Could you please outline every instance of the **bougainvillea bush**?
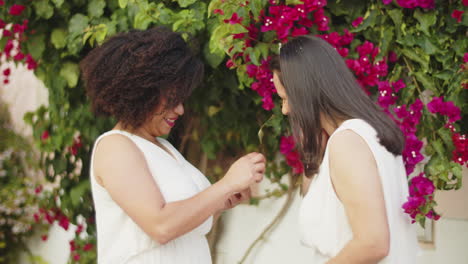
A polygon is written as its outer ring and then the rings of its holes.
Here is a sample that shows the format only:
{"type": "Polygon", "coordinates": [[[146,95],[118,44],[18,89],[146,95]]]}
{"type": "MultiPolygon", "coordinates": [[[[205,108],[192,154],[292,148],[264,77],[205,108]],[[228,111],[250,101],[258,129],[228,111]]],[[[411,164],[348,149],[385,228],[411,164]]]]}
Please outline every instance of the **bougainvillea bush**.
{"type": "MultiPolygon", "coordinates": [[[[285,120],[282,116],[269,65],[271,56],[278,53],[280,43],[285,43],[292,37],[307,34],[317,35],[332,44],[355,74],[360,85],[400,127],[406,136],[406,145],[403,156],[409,178],[410,196],[402,209],[423,226],[427,218],[436,220],[440,217],[435,208],[435,190],[460,189],[462,182],[462,166],[467,166],[468,155],[466,135],[468,129],[467,110],[467,27],[466,1],[422,0],[328,0],[210,0],[149,1],[145,0],[17,0],[0,2],[0,26],[3,36],[0,41],[2,57],[7,61],[24,64],[40,78],[49,90],[49,105],[25,116],[25,120],[33,127],[35,142],[41,153],[40,161],[48,183],[54,183],[57,187],[40,193],[44,198],[34,216],[36,222],[47,224],[58,223],[64,230],[75,224],[77,236],[70,244],[72,262],[95,263],[95,231],[89,181],[89,159],[93,142],[98,135],[112,127],[113,120],[96,118],[91,114],[80,77],[78,62],[94,47],[116,33],[162,25],[182,33],[206,64],[204,83],[196,90],[187,104],[184,122],[170,134],[170,140],[199,168],[215,182],[233,158],[248,151],[261,150],[271,162],[267,166],[267,177],[277,186],[262,197],[281,196],[290,188],[281,181],[286,173],[301,174],[303,168],[285,120]],[[276,163],[278,152],[285,158],[276,163]]],[[[11,70],[2,66],[1,85],[8,85],[11,70]]],[[[254,198],[251,203],[258,203],[259,199],[254,198]]]]}

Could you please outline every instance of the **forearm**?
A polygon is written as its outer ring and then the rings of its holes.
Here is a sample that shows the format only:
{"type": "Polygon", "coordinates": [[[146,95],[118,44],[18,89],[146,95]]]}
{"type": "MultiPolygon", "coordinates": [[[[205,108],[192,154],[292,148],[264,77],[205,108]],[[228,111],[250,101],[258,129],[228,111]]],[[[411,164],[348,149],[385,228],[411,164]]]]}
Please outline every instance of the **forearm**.
{"type": "Polygon", "coordinates": [[[231,189],[221,181],[220,181],[194,196],[188,199],[165,204],[158,215],[156,221],[156,236],[158,236],[158,241],[162,243],[166,243],[192,230],[204,222],[211,216],[215,215],[223,209],[226,200],[232,193],[231,189]]]}
{"type": "Polygon", "coordinates": [[[373,264],[377,263],[381,260],[387,255],[387,251],[378,243],[374,243],[361,241],[356,239],[352,239],[351,241],[347,243],[345,247],[338,253],[338,255],[328,261],[327,264],[342,264],[346,263],[361,264],[373,264]]]}

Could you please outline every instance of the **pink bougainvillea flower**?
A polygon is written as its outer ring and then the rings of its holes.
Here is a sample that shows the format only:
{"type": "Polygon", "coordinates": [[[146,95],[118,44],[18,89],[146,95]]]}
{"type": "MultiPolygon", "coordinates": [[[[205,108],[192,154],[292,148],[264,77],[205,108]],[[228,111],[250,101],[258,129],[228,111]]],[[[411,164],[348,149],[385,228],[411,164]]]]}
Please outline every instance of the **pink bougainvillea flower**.
{"type": "Polygon", "coordinates": [[[8,37],[12,36],[12,34],[10,30],[4,29],[3,32],[3,37],[8,37]]]}
{"type": "Polygon", "coordinates": [[[452,101],[449,101],[445,103],[444,111],[440,114],[446,115],[445,116],[449,117],[449,122],[455,122],[461,119],[461,112],[460,108],[455,105],[452,101]]]}
{"type": "Polygon", "coordinates": [[[434,193],[435,187],[432,181],[428,179],[428,178],[424,176],[424,173],[420,173],[419,175],[411,179],[411,185],[409,189],[409,192],[411,196],[420,196],[431,195],[434,193]]]}
{"type": "Polygon", "coordinates": [[[0,29],[3,29],[6,25],[5,21],[1,19],[0,20],[0,29]]]}
{"type": "Polygon", "coordinates": [[[49,133],[47,130],[43,132],[41,136],[41,140],[47,140],[49,137],[49,133]]]}
{"type": "Polygon", "coordinates": [[[42,241],[46,241],[48,238],[48,236],[46,235],[42,235],[41,238],[42,241]]]}
{"type": "Polygon", "coordinates": [[[357,18],[351,23],[353,27],[358,27],[363,21],[364,20],[363,17],[359,17],[357,18]]]}
{"type": "Polygon", "coordinates": [[[8,68],[4,70],[3,73],[4,76],[9,76],[11,74],[11,70],[12,69],[8,68]]]}
{"type": "Polygon", "coordinates": [[[337,50],[339,54],[343,57],[347,57],[349,53],[349,49],[347,48],[338,48],[337,50]]]}
{"type": "Polygon", "coordinates": [[[23,53],[19,52],[13,57],[15,59],[13,60],[19,61],[23,60],[25,57],[25,55],[23,53]]]}
{"type": "Polygon", "coordinates": [[[295,146],[295,142],[294,141],[293,136],[282,136],[280,140],[280,153],[285,154],[286,154],[293,150],[295,146]]]}
{"type": "Polygon", "coordinates": [[[213,13],[216,14],[224,15],[224,11],[220,9],[214,9],[213,13]]]}
{"type": "Polygon", "coordinates": [[[92,249],[93,248],[93,244],[89,243],[85,244],[83,247],[83,251],[88,251],[92,249]]]}
{"type": "Polygon", "coordinates": [[[298,28],[294,28],[291,34],[291,36],[295,37],[308,34],[308,30],[306,28],[302,27],[298,28]]]}
{"type": "Polygon", "coordinates": [[[434,219],[436,221],[440,219],[440,215],[434,212],[434,210],[431,210],[430,212],[426,214],[426,217],[430,219],[434,219]]]}
{"type": "Polygon", "coordinates": [[[407,164],[411,165],[415,165],[422,161],[424,157],[420,152],[423,146],[423,142],[418,139],[414,134],[413,134],[406,137],[405,148],[402,154],[403,157],[407,164]]]}
{"type": "Polygon", "coordinates": [[[26,57],[26,61],[27,67],[29,70],[33,70],[37,68],[38,65],[36,61],[34,60],[30,54],[29,53],[26,57]]]}
{"type": "Polygon", "coordinates": [[[442,111],[443,105],[444,103],[442,97],[434,97],[427,105],[428,110],[432,113],[438,113],[442,111]]]}
{"type": "Polygon", "coordinates": [[[3,6],[5,2],[2,0],[0,0],[0,6],[3,6]]]}
{"type": "Polygon", "coordinates": [[[23,12],[26,7],[22,5],[14,4],[10,7],[9,12],[10,15],[18,16],[23,12]]]}
{"type": "Polygon", "coordinates": [[[464,0],[462,1],[464,6],[468,6],[468,0],[464,0]]]}
{"type": "Polygon", "coordinates": [[[391,63],[392,61],[392,63],[397,61],[398,60],[398,56],[395,52],[391,51],[390,51],[388,55],[388,58],[391,63]]]}
{"type": "Polygon", "coordinates": [[[229,68],[233,68],[235,66],[234,62],[230,59],[226,62],[226,67],[229,68]]]}
{"type": "Polygon", "coordinates": [[[234,24],[240,24],[242,22],[243,18],[238,16],[238,14],[237,13],[233,13],[233,14],[230,19],[225,19],[224,21],[225,23],[234,24]]]}
{"type": "Polygon", "coordinates": [[[454,10],[451,15],[451,17],[457,20],[457,23],[460,23],[462,20],[462,16],[464,13],[464,11],[456,10],[454,10]]]}
{"type": "Polygon", "coordinates": [[[394,0],[382,0],[383,4],[388,5],[389,4],[394,0]]]}
{"type": "Polygon", "coordinates": [[[401,7],[406,8],[415,9],[413,8],[419,7],[423,8],[430,9],[434,8],[435,6],[434,0],[397,0],[397,2],[401,7]]]}
{"type": "Polygon", "coordinates": [[[406,85],[403,80],[399,80],[397,81],[392,83],[392,85],[394,89],[395,92],[399,92],[402,89],[406,87],[406,85]]]}
{"type": "Polygon", "coordinates": [[[466,63],[468,62],[468,53],[465,53],[463,58],[463,62],[466,63]]]}

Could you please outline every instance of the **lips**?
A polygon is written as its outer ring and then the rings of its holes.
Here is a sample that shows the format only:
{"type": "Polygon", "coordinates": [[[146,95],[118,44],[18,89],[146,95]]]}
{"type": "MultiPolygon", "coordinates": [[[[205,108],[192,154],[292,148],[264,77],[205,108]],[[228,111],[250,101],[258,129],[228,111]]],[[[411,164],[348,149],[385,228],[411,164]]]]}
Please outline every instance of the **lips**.
{"type": "Polygon", "coordinates": [[[175,125],[175,121],[179,118],[164,118],[165,122],[171,127],[173,127],[175,125]]]}

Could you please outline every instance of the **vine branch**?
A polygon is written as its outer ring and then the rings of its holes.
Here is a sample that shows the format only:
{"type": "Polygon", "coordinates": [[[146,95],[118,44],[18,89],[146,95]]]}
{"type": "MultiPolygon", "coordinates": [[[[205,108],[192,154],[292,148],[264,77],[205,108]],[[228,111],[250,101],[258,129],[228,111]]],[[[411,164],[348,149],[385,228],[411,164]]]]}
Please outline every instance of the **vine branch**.
{"type": "Polygon", "coordinates": [[[254,247],[264,239],[268,232],[272,231],[275,226],[278,222],[282,220],[288,209],[293,200],[293,191],[295,190],[295,186],[293,185],[293,181],[291,173],[289,173],[288,176],[289,182],[290,184],[287,193],[287,197],[285,202],[280,210],[273,220],[267,225],[261,233],[252,243],[244,254],[239,263],[240,264],[244,263],[247,258],[250,254],[254,247]]]}

